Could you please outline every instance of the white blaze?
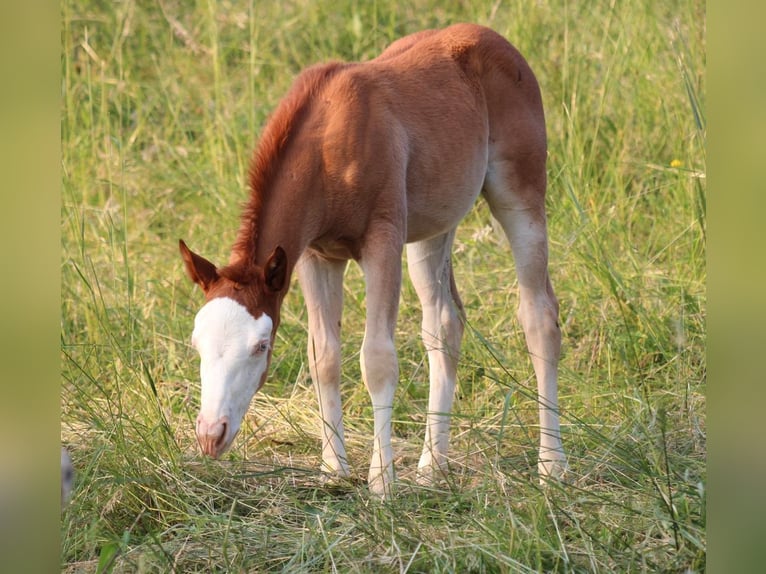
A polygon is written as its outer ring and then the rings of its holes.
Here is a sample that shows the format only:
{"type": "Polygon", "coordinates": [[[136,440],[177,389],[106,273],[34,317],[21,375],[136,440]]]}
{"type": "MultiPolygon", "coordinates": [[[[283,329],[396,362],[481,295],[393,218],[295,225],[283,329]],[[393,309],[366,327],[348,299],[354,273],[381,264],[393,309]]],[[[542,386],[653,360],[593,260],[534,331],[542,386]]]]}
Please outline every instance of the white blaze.
{"type": "Polygon", "coordinates": [[[195,318],[195,324],[192,336],[192,344],[200,354],[201,394],[201,404],[197,427],[213,426],[225,416],[228,420],[223,450],[227,449],[240,428],[242,419],[256,391],[268,364],[269,348],[273,324],[272,319],[265,313],[255,319],[244,306],[230,298],[222,297],[213,299],[200,309],[195,318]]]}

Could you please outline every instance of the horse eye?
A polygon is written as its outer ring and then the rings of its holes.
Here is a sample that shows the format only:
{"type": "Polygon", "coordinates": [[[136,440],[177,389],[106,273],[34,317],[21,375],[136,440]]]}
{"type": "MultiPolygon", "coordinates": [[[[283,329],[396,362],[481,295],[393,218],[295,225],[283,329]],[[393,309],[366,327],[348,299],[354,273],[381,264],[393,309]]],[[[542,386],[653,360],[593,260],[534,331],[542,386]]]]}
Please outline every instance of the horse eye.
{"type": "Polygon", "coordinates": [[[269,344],[268,340],[261,340],[254,346],[253,351],[253,355],[257,355],[262,354],[268,350],[269,344]]]}

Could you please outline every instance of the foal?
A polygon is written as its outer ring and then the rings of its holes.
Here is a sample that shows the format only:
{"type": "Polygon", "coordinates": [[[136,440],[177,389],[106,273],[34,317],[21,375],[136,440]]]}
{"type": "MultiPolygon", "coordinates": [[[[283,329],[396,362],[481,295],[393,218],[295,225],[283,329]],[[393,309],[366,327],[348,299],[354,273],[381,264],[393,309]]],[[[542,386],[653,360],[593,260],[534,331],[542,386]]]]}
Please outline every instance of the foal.
{"type": "Polygon", "coordinates": [[[541,436],[538,469],[541,479],[559,476],[567,466],[560,436],[557,394],[557,367],[560,350],[558,304],[550,284],[544,199],[546,186],[546,132],[540,93],[535,76],[519,52],[497,33],[476,25],[463,24],[421,32],[397,40],[377,58],[364,63],[319,64],[302,72],[266,124],[250,170],[251,193],[228,264],[219,268],[179,243],[188,276],[203,289],[207,301],[195,318],[192,343],[201,356],[201,407],[195,430],[204,454],[217,457],[230,447],[252,398],[265,382],[283,300],[295,270],[308,308],[308,361],[320,408],[323,470],[342,477],[351,473],[345,450],[340,391],[340,336],[343,274],[349,259],[359,261],[366,281],[366,327],[361,353],[362,375],[374,408],[374,440],[368,482],[371,492],[389,495],[394,477],[390,416],[399,373],[394,338],[402,273],[402,251],[406,244],[409,273],[423,308],[422,336],[430,361],[430,391],[424,447],[418,465],[418,480],[426,484],[446,469],[450,419],[463,326],[463,309],[454,281],[450,255],[456,227],[482,193],[511,243],[520,289],[519,315],[538,383],[541,436]]]}

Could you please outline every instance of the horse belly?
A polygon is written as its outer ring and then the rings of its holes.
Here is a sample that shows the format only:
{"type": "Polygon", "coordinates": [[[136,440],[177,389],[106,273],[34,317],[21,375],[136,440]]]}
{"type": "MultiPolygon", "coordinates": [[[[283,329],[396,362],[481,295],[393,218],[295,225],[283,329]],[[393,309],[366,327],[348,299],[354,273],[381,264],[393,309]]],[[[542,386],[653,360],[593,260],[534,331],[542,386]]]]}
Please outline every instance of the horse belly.
{"type": "Polygon", "coordinates": [[[436,176],[427,177],[423,175],[410,178],[407,191],[407,242],[416,242],[445,233],[456,227],[472,208],[481,190],[486,172],[488,149],[484,146],[479,146],[470,154],[465,155],[463,161],[456,161],[456,158],[448,157],[442,162],[443,169],[439,169],[436,176]]]}

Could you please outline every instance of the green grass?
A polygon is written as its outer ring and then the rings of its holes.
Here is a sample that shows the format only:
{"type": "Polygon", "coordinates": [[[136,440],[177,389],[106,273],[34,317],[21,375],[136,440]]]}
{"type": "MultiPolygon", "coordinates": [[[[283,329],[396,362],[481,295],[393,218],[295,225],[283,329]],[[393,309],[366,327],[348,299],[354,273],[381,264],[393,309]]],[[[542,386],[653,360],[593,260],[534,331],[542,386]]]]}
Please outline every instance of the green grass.
{"type": "MultiPolygon", "coordinates": [[[[62,275],[61,298],[62,442],[70,448],[77,473],[75,493],[61,520],[61,567],[66,572],[332,572],[575,572],[704,571],[706,562],[705,287],[705,7],[700,0],[595,3],[379,1],[198,2],[64,2],[62,8],[62,275]],[[317,414],[305,359],[306,316],[296,284],[286,300],[269,383],[255,399],[231,452],[218,462],[200,458],[193,432],[199,393],[197,357],[188,342],[201,295],[185,276],[177,250],[178,237],[215,262],[225,262],[238,225],[249,159],[263,122],[300,69],[322,59],[370,59],[391,41],[412,31],[466,20],[491,25],[524,53],[539,78],[546,107],[550,151],[548,200],[553,284],[560,301],[563,338],[560,390],[564,439],[571,466],[570,482],[541,490],[536,478],[537,428],[534,379],[516,314],[517,292],[510,250],[489,227],[488,209],[480,202],[457,232],[455,273],[469,315],[453,423],[452,472],[444,489],[419,488],[412,481],[421,445],[427,398],[427,363],[418,338],[419,304],[409,281],[403,287],[398,342],[402,375],[395,406],[395,452],[400,483],[396,499],[376,505],[358,480],[331,487],[320,482],[317,414]]],[[[366,475],[373,417],[357,361],[364,320],[361,272],[351,264],[345,287],[343,385],[349,454],[357,477],[366,475]]]]}

